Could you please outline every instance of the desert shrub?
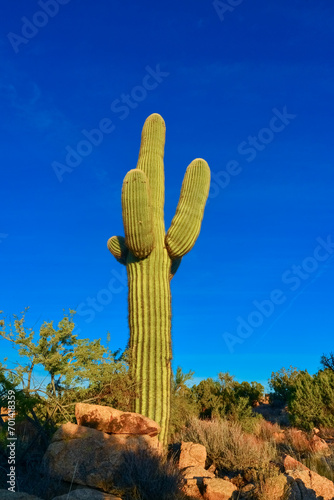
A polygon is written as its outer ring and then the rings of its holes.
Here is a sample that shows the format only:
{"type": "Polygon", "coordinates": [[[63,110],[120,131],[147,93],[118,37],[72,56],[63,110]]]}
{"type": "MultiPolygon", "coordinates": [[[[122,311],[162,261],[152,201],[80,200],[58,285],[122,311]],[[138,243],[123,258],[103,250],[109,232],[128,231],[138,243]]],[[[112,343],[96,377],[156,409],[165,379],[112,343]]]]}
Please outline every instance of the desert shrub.
{"type": "Polygon", "coordinates": [[[245,382],[239,383],[235,381],[233,377],[227,372],[218,374],[218,380],[214,380],[210,378],[201,381],[197,386],[193,386],[192,391],[199,408],[199,416],[202,418],[228,417],[241,422],[245,430],[251,431],[256,419],[261,417],[256,417],[252,410],[253,405],[260,399],[264,392],[263,386],[256,382],[245,382]]]}
{"type": "Polygon", "coordinates": [[[294,428],[290,428],[285,431],[284,436],[284,440],[282,443],[281,447],[287,447],[287,453],[291,455],[300,460],[302,457],[306,456],[312,452],[312,444],[308,435],[304,432],[298,429],[294,428]]]}
{"type": "Polygon", "coordinates": [[[278,469],[272,473],[264,476],[260,478],[256,483],[256,488],[252,496],[253,500],[287,500],[291,499],[290,490],[291,492],[291,486],[287,482],[286,476],[279,474],[278,469]]]}
{"type": "Polygon", "coordinates": [[[272,372],[271,377],[268,382],[270,387],[273,391],[270,395],[270,403],[274,405],[283,405],[287,404],[290,400],[295,387],[295,383],[298,377],[301,372],[292,366],[291,366],[287,369],[283,368],[276,372],[272,372]]]}
{"type": "MultiPolygon", "coordinates": [[[[52,431],[50,426],[40,421],[36,418],[36,422],[31,418],[22,419],[22,415],[15,418],[15,468],[16,486],[18,491],[24,491],[39,496],[45,487],[46,479],[44,478],[42,486],[41,469],[41,465],[44,454],[51,440],[52,431]]],[[[8,453],[7,447],[8,443],[7,424],[5,422],[1,429],[0,460],[0,489],[8,489],[7,483],[9,470],[8,453]]]]}
{"type": "Polygon", "coordinates": [[[331,369],[321,370],[312,377],[306,372],[301,372],[294,383],[294,389],[290,397],[288,405],[291,423],[297,427],[307,430],[311,430],[312,428],[321,426],[330,427],[334,427],[334,373],[331,369]]]}
{"type": "Polygon", "coordinates": [[[254,434],[261,439],[262,439],[266,441],[276,441],[274,436],[275,432],[277,434],[282,432],[280,427],[277,423],[273,423],[268,421],[264,419],[260,419],[256,424],[254,427],[254,434]]]}
{"type": "Polygon", "coordinates": [[[253,382],[249,383],[244,381],[245,382],[239,383],[235,382],[234,387],[235,398],[247,398],[251,406],[253,406],[260,401],[264,394],[264,389],[263,385],[257,382],[253,382]]]}
{"type": "Polygon", "coordinates": [[[123,500],[182,500],[186,498],[182,491],[184,480],[181,472],[175,463],[164,455],[150,449],[141,447],[134,451],[129,449],[123,453],[122,461],[115,474],[114,484],[115,490],[112,492],[122,496],[123,500]]]}
{"type": "Polygon", "coordinates": [[[241,397],[231,404],[229,412],[227,416],[228,420],[234,421],[239,423],[243,431],[249,433],[254,433],[258,423],[264,418],[259,414],[254,413],[252,408],[249,404],[249,399],[241,397]]]}
{"type": "Polygon", "coordinates": [[[192,419],[191,423],[184,432],[182,438],[186,441],[191,441],[202,444],[206,447],[208,459],[215,464],[218,469],[230,471],[242,471],[248,468],[262,468],[268,466],[269,462],[275,458],[276,454],[276,448],[274,444],[269,442],[265,442],[256,436],[244,432],[240,424],[236,421],[222,420],[205,421],[197,419],[192,419]]]}
{"type": "Polygon", "coordinates": [[[197,386],[193,386],[192,390],[193,396],[199,407],[199,416],[202,418],[213,418],[225,413],[226,408],[226,404],[223,399],[220,383],[216,381],[211,378],[206,379],[201,381],[197,386]]]}

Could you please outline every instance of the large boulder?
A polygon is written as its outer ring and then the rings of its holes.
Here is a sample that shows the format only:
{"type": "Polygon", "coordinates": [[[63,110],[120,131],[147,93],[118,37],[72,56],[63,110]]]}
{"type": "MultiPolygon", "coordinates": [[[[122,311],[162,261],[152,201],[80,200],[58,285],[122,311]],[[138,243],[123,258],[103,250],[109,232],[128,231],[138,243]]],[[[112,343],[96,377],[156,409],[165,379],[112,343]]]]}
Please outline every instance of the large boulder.
{"type": "Polygon", "coordinates": [[[203,496],[204,500],[231,500],[237,497],[233,494],[238,490],[236,486],[230,482],[223,479],[217,478],[212,479],[204,478],[203,482],[204,490],[203,496]]]}
{"type": "Polygon", "coordinates": [[[322,476],[310,470],[289,471],[288,479],[294,479],[291,483],[292,494],[295,495],[290,497],[303,500],[314,500],[318,499],[325,500],[334,500],[334,486],[333,482],[322,476]]]}
{"type": "Polygon", "coordinates": [[[181,442],[179,464],[179,468],[181,469],[192,466],[197,466],[205,468],[207,454],[205,446],[191,442],[181,442]]]}
{"type": "Polygon", "coordinates": [[[122,462],[123,451],[128,450],[135,452],[140,448],[144,447],[156,450],[159,446],[158,439],[147,435],[109,434],[90,428],[68,423],[61,426],[55,433],[43,459],[46,471],[53,477],[77,484],[88,486],[108,492],[112,486],[115,472],[122,462]]]}
{"type": "Polygon", "coordinates": [[[307,467],[291,457],[287,455],[284,459],[284,465],[286,474],[291,487],[291,498],[298,500],[314,500],[318,499],[327,500],[333,500],[334,496],[334,483],[328,479],[307,468],[307,467]]]}
{"type": "Polygon", "coordinates": [[[123,412],[107,406],[96,405],[81,403],[77,403],[75,409],[75,414],[78,425],[84,426],[112,434],[123,434],[148,435],[152,437],[158,435],[161,429],[157,423],[151,419],[137,413],[129,412],[123,412]]]}

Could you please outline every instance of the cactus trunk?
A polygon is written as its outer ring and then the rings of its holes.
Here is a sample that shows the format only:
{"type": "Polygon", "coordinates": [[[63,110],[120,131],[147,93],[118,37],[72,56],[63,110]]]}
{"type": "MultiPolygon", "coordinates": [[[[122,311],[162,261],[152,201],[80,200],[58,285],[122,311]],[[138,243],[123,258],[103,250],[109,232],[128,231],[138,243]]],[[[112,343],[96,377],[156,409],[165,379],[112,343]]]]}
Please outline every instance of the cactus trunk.
{"type": "Polygon", "coordinates": [[[127,264],[129,291],[130,357],[131,361],[130,367],[132,376],[138,387],[140,393],[135,402],[134,411],[145,415],[159,423],[161,427],[160,440],[165,443],[170,413],[171,373],[171,298],[169,278],[170,270],[170,260],[166,249],[157,248],[152,251],[149,259],[145,259],[140,262],[133,262],[127,264]]]}
{"type": "Polygon", "coordinates": [[[127,266],[129,293],[128,297],[130,338],[130,371],[138,389],[138,395],[134,403],[134,411],[154,419],[161,426],[160,441],[167,444],[168,428],[170,413],[171,383],[171,302],[170,281],[176,272],[183,256],[191,250],[199,234],[210,183],[210,171],[206,162],[201,159],[195,160],[188,166],[182,186],[180,198],[171,226],[166,235],[164,221],[164,170],[163,163],[165,132],[164,122],[160,115],[154,113],[146,120],[143,131],[137,168],[128,172],[123,182],[122,197],[123,220],[126,237],[115,236],[109,239],[108,246],[110,251],[119,262],[127,266]]]}

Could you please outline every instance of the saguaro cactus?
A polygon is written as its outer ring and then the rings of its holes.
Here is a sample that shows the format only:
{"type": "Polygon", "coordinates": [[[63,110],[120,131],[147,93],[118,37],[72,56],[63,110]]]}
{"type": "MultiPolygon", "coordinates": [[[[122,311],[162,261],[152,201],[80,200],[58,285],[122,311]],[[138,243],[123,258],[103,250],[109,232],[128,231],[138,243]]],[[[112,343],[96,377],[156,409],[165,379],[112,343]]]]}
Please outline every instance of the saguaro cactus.
{"type": "Polygon", "coordinates": [[[124,178],[122,193],[122,206],[125,237],[114,236],[108,240],[108,247],[110,251],[119,262],[126,265],[127,269],[129,291],[128,296],[130,336],[130,371],[139,388],[138,395],[134,403],[133,410],[157,421],[161,425],[160,441],[166,444],[170,412],[171,376],[171,303],[170,280],[174,275],[184,255],[191,250],[199,234],[210,183],[210,171],[206,162],[201,159],[192,160],[186,171],[176,212],[169,229],[166,235],[164,220],[164,166],[163,162],[165,138],[165,122],[159,114],[153,114],[147,118],[143,128],[137,168],[129,171],[124,178]]]}

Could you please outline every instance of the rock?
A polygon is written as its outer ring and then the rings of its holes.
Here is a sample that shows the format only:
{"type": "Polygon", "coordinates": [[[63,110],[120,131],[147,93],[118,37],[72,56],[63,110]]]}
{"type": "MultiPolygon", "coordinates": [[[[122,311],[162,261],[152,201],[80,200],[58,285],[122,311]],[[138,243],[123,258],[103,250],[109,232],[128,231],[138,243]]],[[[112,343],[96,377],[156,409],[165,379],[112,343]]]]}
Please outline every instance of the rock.
{"type": "Polygon", "coordinates": [[[217,469],[217,467],[213,464],[212,463],[208,469],[207,469],[208,471],[213,473],[214,475],[217,469]]]}
{"type": "Polygon", "coordinates": [[[0,499],[3,500],[43,500],[39,497],[37,497],[24,492],[14,492],[14,493],[6,489],[0,489],[0,499]]]}
{"type": "Polygon", "coordinates": [[[293,470],[309,470],[306,466],[292,457],[288,455],[285,455],[283,460],[283,464],[285,472],[287,472],[293,470]]]}
{"type": "Polygon", "coordinates": [[[184,494],[188,497],[197,498],[202,500],[203,498],[200,492],[199,487],[197,483],[197,479],[193,478],[191,478],[185,480],[185,485],[183,486],[183,490],[184,494]]]}
{"type": "Polygon", "coordinates": [[[140,436],[122,434],[118,435],[104,433],[100,431],[70,423],[61,426],[55,433],[43,459],[46,471],[54,478],[60,478],[65,481],[100,489],[107,492],[112,487],[114,470],[121,464],[123,451],[130,449],[134,451],[142,447],[148,447],[156,451],[159,444],[157,438],[152,438],[147,435],[138,435],[140,436]]]}
{"type": "Polygon", "coordinates": [[[334,483],[328,479],[308,469],[306,470],[300,470],[290,471],[288,478],[291,482],[291,491],[296,499],[307,500],[319,499],[324,500],[333,500],[334,496],[334,483]]]}
{"type": "Polygon", "coordinates": [[[333,500],[334,496],[334,483],[328,479],[312,471],[298,461],[287,455],[284,459],[284,467],[291,486],[291,498],[295,498],[297,500],[314,500],[318,499],[327,500],[333,500]]]}
{"type": "Polygon", "coordinates": [[[161,429],[159,425],[154,421],[144,416],[137,413],[127,412],[123,412],[107,406],[95,405],[81,403],[77,403],[75,409],[75,413],[77,424],[105,432],[111,434],[125,434],[148,435],[152,437],[158,435],[161,429]]]}
{"type": "Polygon", "coordinates": [[[205,446],[200,444],[196,444],[191,442],[181,442],[180,456],[179,461],[179,468],[182,469],[191,466],[197,466],[205,468],[206,457],[207,455],[205,446]]]}
{"type": "Polygon", "coordinates": [[[198,485],[199,485],[203,484],[203,479],[206,478],[213,478],[215,477],[213,473],[207,470],[202,467],[196,466],[190,466],[183,470],[184,478],[187,479],[196,479],[198,485]]]}
{"type": "Polygon", "coordinates": [[[84,488],[80,489],[77,489],[66,494],[59,496],[53,498],[52,500],[122,500],[121,498],[107,493],[89,488],[84,488]]]}
{"type": "Polygon", "coordinates": [[[203,483],[204,487],[204,491],[203,496],[204,500],[232,500],[233,496],[232,496],[235,491],[237,491],[237,487],[230,482],[223,479],[217,478],[212,479],[204,478],[203,483]]]}

